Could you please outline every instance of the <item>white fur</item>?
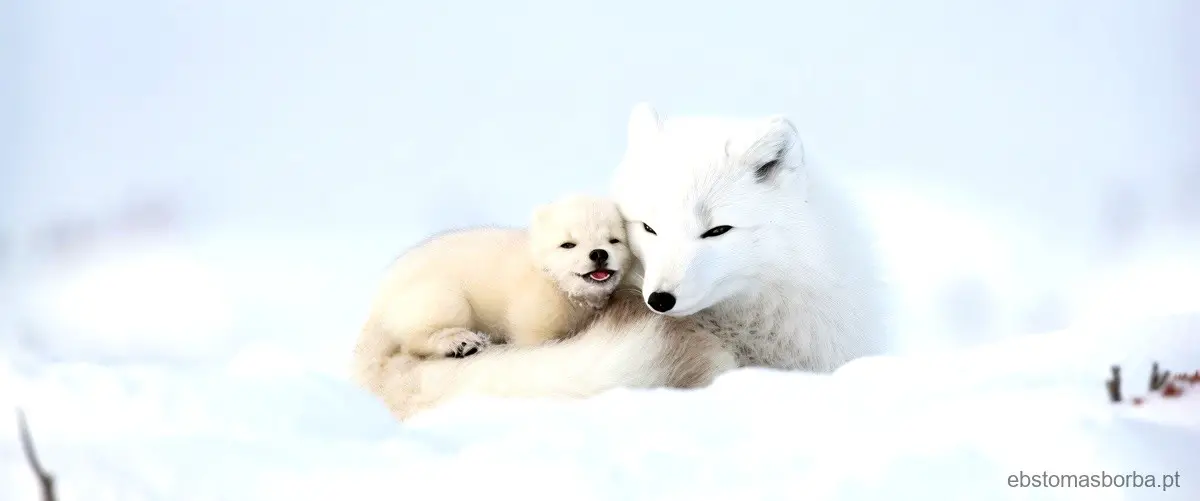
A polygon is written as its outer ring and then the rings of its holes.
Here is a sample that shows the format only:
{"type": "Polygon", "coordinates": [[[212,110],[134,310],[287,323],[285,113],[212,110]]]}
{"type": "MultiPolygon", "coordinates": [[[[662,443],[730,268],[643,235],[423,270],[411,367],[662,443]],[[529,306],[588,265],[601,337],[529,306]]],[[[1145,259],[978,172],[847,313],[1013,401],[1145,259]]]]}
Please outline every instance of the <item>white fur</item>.
{"type": "Polygon", "coordinates": [[[370,387],[377,385],[382,369],[394,356],[437,358],[481,349],[494,339],[520,345],[531,345],[566,336],[586,324],[607,301],[617,287],[630,261],[623,223],[616,206],[611,201],[594,197],[572,196],[536,209],[529,231],[491,228],[459,231],[438,236],[408,252],[389,268],[355,348],[356,378],[370,387]],[[590,281],[584,276],[601,267],[588,256],[599,249],[609,256],[601,268],[614,272],[605,282],[590,281]]]}
{"type": "Polygon", "coordinates": [[[702,386],[735,364],[827,372],[858,356],[879,353],[884,348],[880,291],[869,245],[849,207],[807,162],[795,126],[782,116],[754,119],[683,117],[664,120],[646,104],[636,106],[630,116],[627,151],[614,177],[613,192],[625,218],[632,247],[642,269],[642,300],[657,290],[673,293],[677,299],[675,307],[659,316],[646,307],[614,313],[615,305],[575,336],[549,346],[491,348],[471,357],[424,362],[398,361],[386,371],[384,401],[401,419],[460,395],[586,397],[615,387],[702,386]],[[703,232],[720,225],[733,226],[726,234],[702,239],[703,232]],[[755,171],[771,159],[778,165],[756,180],[755,171]],[[657,234],[645,232],[643,222],[657,234]]]}
{"type": "Polygon", "coordinates": [[[647,104],[637,106],[631,116],[629,146],[613,182],[614,195],[627,221],[629,237],[643,274],[642,291],[647,300],[654,291],[672,292],[677,302],[665,315],[691,316],[735,349],[740,365],[830,371],[853,358],[881,352],[884,347],[880,290],[869,242],[850,208],[812,165],[806,165],[802,143],[792,122],[781,116],[753,119],[686,117],[663,120],[647,104]],[[755,169],[774,159],[778,165],[765,180],[755,180],[755,169]],[[724,224],[734,228],[718,237],[700,238],[705,231],[724,224]]]}

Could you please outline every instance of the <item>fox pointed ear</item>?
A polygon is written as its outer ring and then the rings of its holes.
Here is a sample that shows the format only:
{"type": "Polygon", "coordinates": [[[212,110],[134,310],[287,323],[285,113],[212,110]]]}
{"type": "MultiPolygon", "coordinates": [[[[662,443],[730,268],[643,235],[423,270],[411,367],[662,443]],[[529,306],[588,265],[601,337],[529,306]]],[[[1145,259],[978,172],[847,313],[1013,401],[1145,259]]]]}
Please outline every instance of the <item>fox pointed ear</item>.
{"type": "Polygon", "coordinates": [[[643,143],[648,139],[658,134],[662,129],[662,123],[659,115],[652,105],[647,102],[642,102],[635,105],[631,111],[628,123],[628,147],[635,147],[643,143]]]}
{"type": "Polygon", "coordinates": [[[775,115],[767,118],[767,131],[755,149],[761,148],[765,153],[764,160],[755,166],[754,176],[756,181],[762,182],[777,178],[780,172],[786,171],[791,172],[803,167],[805,163],[804,149],[797,129],[792,121],[783,115],[775,115]]]}
{"type": "Polygon", "coordinates": [[[797,129],[793,122],[785,115],[779,114],[767,117],[767,122],[768,126],[772,132],[783,135],[798,136],[799,134],[797,129]]]}

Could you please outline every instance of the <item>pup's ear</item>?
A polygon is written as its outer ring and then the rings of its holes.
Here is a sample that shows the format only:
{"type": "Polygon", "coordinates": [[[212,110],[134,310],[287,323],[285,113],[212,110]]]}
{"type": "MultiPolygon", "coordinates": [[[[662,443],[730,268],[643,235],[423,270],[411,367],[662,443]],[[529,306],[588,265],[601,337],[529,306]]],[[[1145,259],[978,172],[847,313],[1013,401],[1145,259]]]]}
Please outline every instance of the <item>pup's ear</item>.
{"type": "Polygon", "coordinates": [[[803,145],[799,137],[798,131],[792,121],[782,115],[776,115],[768,118],[763,136],[758,140],[752,150],[760,154],[755,156],[761,159],[753,165],[755,181],[760,183],[776,179],[783,173],[793,172],[802,167],[805,162],[803,145]]]}
{"type": "Polygon", "coordinates": [[[662,123],[659,115],[652,105],[646,102],[642,102],[635,105],[630,114],[627,130],[627,147],[632,149],[638,147],[662,131],[662,123]]]}
{"type": "Polygon", "coordinates": [[[550,204],[543,204],[535,207],[530,218],[530,229],[535,230],[543,225],[547,220],[549,216],[551,208],[550,204]]]}

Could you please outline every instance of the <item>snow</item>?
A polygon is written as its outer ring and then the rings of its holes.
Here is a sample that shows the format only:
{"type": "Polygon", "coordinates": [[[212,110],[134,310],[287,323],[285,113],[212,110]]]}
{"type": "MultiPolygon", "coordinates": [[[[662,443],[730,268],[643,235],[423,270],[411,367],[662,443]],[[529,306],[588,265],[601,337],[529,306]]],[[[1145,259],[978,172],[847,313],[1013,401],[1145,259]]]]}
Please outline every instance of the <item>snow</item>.
{"type": "MultiPolygon", "coordinates": [[[[43,463],[58,475],[62,499],[330,499],[364,496],[470,499],[489,495],[544,499],[966,499],[1194,499],[1200,488],[1192,476],[1200,470],[1200,385],[1173,399],[1151,396],[1139,407],[1129,402],[1134,395],[1145,395],[1150,361],[1181,370],[1200,369],[1200,313],[1148,317],[1097,328],[1034,335],[939,354],[870,357],[850,363],[830,376],[751,369],[736,370],[702,391],[617,390],[583,401],[462,399],[397,425],[372,399],[343,380],[314,372],[246,371],[235,362],[218,371],[58,362],[29,377],[6,366],[1,398],[26,409],[43,463]],[[1180,486],[1172,489],[1019,489],[1006,486],[1008,475],[1043,473],[1180,475],[1180,486]],[[1112,363],[1123,367],[1125,403],[1110,404],[1103,384],[1112,363]]],[[[19,452],[14,433],[0,439],[0,467],[6,479],[0,499],[34,499],[34,480],[19,452]]],[[[5,418],[0,427],[15,430],[15,421],[5,418]]]]}
{"type": "MultiPolygon", "coordinates": [[[[0,67],[0,124],[0,406],[25,408],[43,464],[59,476],[60,500],[316,499],[517,496],[527,499],[1200,499],[1200,389],[1173,400],[1150,395],[1142,406],[1110,404],[1103,386],[1112,364],[1121,364],[1128,399],[1143,393],[1152,360],[1172,370],[1200,370],[1200,212],[1197,171],[1196,2],[946,0],[745,1],[688,8],[623,0],[594,5],[537,0],[472,5],[221,0],[199,3],[115,0],[108,2],[0,2],[0,67]],[[380,271],[396,253],[433,231],[473,224],[522,224],[530,207],[564,191],[602,191],[623,144],[627,107],[648,99],[668,113],[788,114],[796,121],[814,158],[839,170],[874,224],[897,306],[898,354],[856,361],[827,377],[743,369],[703,391],[619,390],[583,402],[462,400],[401,425],[345,379],[350,345],[380,271]],[[1123,474],[1133,471],[1158,477],[1179,471],[1180,488],[1010,488],[1008,475],[1036,473],[1123,474]],[[78,249],[57,249],[43,230],[64,221],[83,237],[78,249]],[[163,230],[137,212],[164,200],[173,216],[163,230]]],[[[14,414],[0,410],[0,501],[36,499],[34,480],[17,446],[14,414]]]]}
{"type": "MultiPolygon", "coordinates": [[[[386,495],[464,499],[499,495],[538,499],[1060,499],[1195,499],[1200,461],[1200,385],[1174,400],[1146,394],[1150,362],[1178,371],[1200,370],[1200,267],[1157,256],[1096,277],[1078,304],[1090,306],[1071,329],[1003,338],[999,341],[856,360],[829,376],[746,369],[730,373],[704,391],[618,390],[582,401],[463,399],[400,424],[344,377],[351,336],[289,336],[287,332],[236,331],[198,341],[188,325],[160,324],[162,336],[129,326],[127,318],[96,316],[93,300],[121,312],[151,300],[164,311],[191,312],[179,304],[198,305],[197,321],[215,309],[200,284],[219,283],[244,295],[220,294],[231,317],[304,307],[316,288],[363,292],[325,297],[329,324],[352,333],[376,267],[335,245],[309,248],[308,271],[273,302],[245,303],[299,263],[278,257],[292,242],[263,243],[237,254],[197,235],[94,256],[39,282],[46,299],[68,294],[74,301],[49,301],[53,319],[97,326],[83,333],[41,336],[35,344],[18,335],[0,360],[0,402],[26,410],[43,463],[58,476],[61,499],[323,499],[386,495]],[[1168,489],[1008,488],[1009,474],[1124,474],[1136,472],[1160,479],[1179,471],[1180,487],[1168,489]],[[1103,384],[1113,364],[1122,366],[1125,403],[1110,404],[1103,384]],[[349,279],[321,276],[320,269],[341,263],[349,279]],[[1140,407],[1130,403],[1134,396],[1147,396],[1140,407]],[[134,334],[106,337],[106,329],[134,334]]],[[[0,416],[0,443],[0,499],[33,499],[36,484],[18,448],[12,414],[0,416]]]]}

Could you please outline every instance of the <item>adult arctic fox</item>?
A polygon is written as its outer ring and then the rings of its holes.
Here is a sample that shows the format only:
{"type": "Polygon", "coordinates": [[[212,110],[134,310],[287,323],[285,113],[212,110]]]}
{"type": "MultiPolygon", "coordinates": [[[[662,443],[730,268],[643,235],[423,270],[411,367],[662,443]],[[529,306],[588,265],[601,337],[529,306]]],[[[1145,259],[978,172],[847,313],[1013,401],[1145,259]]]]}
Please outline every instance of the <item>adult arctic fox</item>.
{"type": "Polygon", "coordinates": [[[631,261],[623,219],[612,200],[573,194],[536,209],[528,229],[481,228],[457,231],[437,236],[405,253],[389,268],[358,339],[354,353],[356,378],[370,389],[377,387],[380,373],[392,357],[431,358],[471,355],[496,340],[518,345],[535,345],[572,334],[588,323],[608,302],[631,261]]]}
{"type": "Polygon", "coordinates": [[[693,117],[662,119],[648,103],[635,106],[629,120],[627,149],[613,181],[613,194],[626,220],[631,246],[642,267],[638,313],[631,312],[628,303],[619,303],[573,338],[548,346],[493,348],[464,359],[440,360],[393,366],[385,376],[384,400],[401,419],[460,395],[525,396],[590,396],[616,387],[703,386],[734,365],[827,372],[858,356],[880,353],[884,347],[879,282],[867,239],[854,213],[806,160],[798,133],[789,119],[779,116],[752,119],[693,117]]]}

